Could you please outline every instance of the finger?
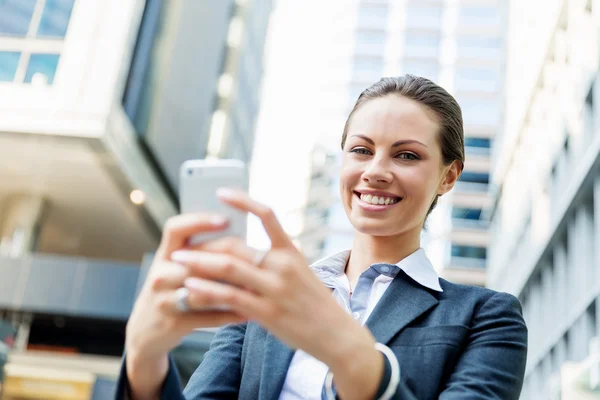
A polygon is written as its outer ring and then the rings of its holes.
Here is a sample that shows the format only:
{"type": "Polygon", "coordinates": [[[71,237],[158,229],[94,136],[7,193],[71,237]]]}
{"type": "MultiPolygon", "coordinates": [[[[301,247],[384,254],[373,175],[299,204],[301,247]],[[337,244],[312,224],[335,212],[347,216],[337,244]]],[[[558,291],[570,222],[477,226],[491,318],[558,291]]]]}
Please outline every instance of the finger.
{"type": "Polygon", "coordinates": [[[224,188],[217,190],[217,195],[222,201],[231,206],[240,210],[254,214],[260,219],[271,241],[273,247],[285,247],[294,246],[276,217],[272,209],[252,199],[245,192],[224,188]]]}
{"type": "Polygon", "coordinates": [[[175,289],[182,286],[183,282],[189,275],[189,268],[183,265],[176,263],[166,261],[168,262],[163,262],[159,273],[155,273],[148,277],[149,283],[152,289],[156,291],[175,289]]]}
{"type": "Polygon", "coordinates": [[[184,286],[190,290],[190,304],[206,304],[213,307],[221,307],[224,305],[231,307],[232,312],[243,317],[256,319],[261,318],[263,311],[270,309],[268,301],[259,295],[230,285],[194,277],[185,279],[184,286]]]}
{"type": "Polygon", "coordinates": [[[185,214],[174,216],[168,220],[164,227],[161,243],[158,250],[157,255],[164,258],[168,257],[172,251],[184,246],[188,238],[194,234],[204,232],[212,232],[222,230],[226,228],[228,222],[224,217],[214,214],[194,213],[192,214],[185,214]]]}
{"type": "Polygon", "coordinates": [[[263,252],[248,246],[242,239],[235,237],[225,237],[205,242],[192,248],[194,250],[213,253],[228,254],[238,257],[253,265],[258,266],[255,261],[263,252]]]}
{"type": "Polygon", "coordinates": [[[276,288],[276,283],[275,278],[271,273],[261,269],[256,268],[245,261],[239,258],[230,255],[195,251],[179,250],[172,254],[172,258],[178,262],[188,266],[195,275],[209,279],[222,281],[240,287],[244,287],[262,294],[272,294],[276,288]]]}

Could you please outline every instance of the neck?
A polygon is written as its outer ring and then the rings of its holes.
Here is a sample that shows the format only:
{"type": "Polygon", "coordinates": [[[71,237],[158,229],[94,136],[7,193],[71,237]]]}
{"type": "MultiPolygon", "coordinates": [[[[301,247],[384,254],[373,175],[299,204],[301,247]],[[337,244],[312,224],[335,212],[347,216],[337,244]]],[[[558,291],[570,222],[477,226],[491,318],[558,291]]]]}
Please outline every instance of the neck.
{"type": "Polygon", "coordinates": [[[374,263],[384,263],[395,264],[414,252],[420,248],[420,228],[419,230],[406,232],[400,235],[394,236],[380,237],[368,235],[358,232],[355,235],[348,264],[346,268],[346,273],[353,287],[360,275],[374,263]]]}

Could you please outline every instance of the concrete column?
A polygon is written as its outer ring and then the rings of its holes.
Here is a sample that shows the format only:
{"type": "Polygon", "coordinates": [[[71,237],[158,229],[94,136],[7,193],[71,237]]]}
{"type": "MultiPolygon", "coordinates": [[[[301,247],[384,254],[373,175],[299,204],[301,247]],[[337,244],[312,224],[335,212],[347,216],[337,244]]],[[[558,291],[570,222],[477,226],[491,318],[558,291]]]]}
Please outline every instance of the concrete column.
{"type": "Polygon", "coordinates": [[[19,194],[9,198],[3,207],[2,222],[0,226],[0,256],[19,257],[26,253],[33,251],[37,240],[40,226],[48,202],[43,198],[37,195],[19,194]]]}

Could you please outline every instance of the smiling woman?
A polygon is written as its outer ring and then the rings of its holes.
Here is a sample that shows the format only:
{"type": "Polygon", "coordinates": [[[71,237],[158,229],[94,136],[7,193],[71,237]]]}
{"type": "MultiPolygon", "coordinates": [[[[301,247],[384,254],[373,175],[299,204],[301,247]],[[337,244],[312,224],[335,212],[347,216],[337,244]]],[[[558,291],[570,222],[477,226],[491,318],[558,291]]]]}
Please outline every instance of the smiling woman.
{"type": "Polygon", "coordinates": [[[355,230],[352,248],[309,265],[282,229],[273,212],[241,192],[220,191],[218,195],[227,205],[259,216],[272,242],[267,254],[250,248],[241,239],[223,238],[192,247],[186,245],[188,237],[198,233],[224,229],[228,222],[216,215],[181,215],[171,220],[164,231],[163,240],[128,323],[125,360],[118,393],[121,398],[128,392],[134,398],[146,398],[331,399],[518,399],[524,377],[527,348],[527,331],[518,300],[514,296],[482,288],[454,284],[439,277],[420,245],[420,232],[437,199],[451,190],[461,174],[464,160],[464,143],[461,111],[454,97],[428,79],[409,75],[383,79],[361,93],[346,123],[342,137],[341,199],[346,213],[355,230]],[[203,361],[182,393],[168,352],[192,329],[226,324],[219,330],[203,361]],[[227,311],[207,312],[193,311],[225,304],[227,311]]]}

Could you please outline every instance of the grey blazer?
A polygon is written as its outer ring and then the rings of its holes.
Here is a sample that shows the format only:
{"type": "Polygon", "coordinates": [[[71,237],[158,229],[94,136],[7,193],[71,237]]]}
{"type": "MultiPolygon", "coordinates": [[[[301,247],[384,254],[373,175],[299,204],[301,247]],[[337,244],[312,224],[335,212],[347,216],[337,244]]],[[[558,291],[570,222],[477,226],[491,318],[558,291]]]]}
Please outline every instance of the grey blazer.
{"type": "MultiPolygon", "coordinates": [[[[498,399],[505,400],[518,399],[524,378],[527,348],[527,329],[522,316],[520,303],[514,296],[483,288],[454,284],[440,278],[443,293],[426,289],[401,271],[390,285],[366,322],[378,342],[385,344],[393,350],[400,364],[401,378],[394,399],[498,399]]],[[[221,399],[278,400],[294,352],[272,335],[255,323],[238,325],[228,325],[218,331],[202,363],[193,375],[182,394],[172,363],[162,391],[162,399],[221,399]]],[[[127,386],[126,372],[123,366],[116,398],[122,399],[127,386]]]]}

